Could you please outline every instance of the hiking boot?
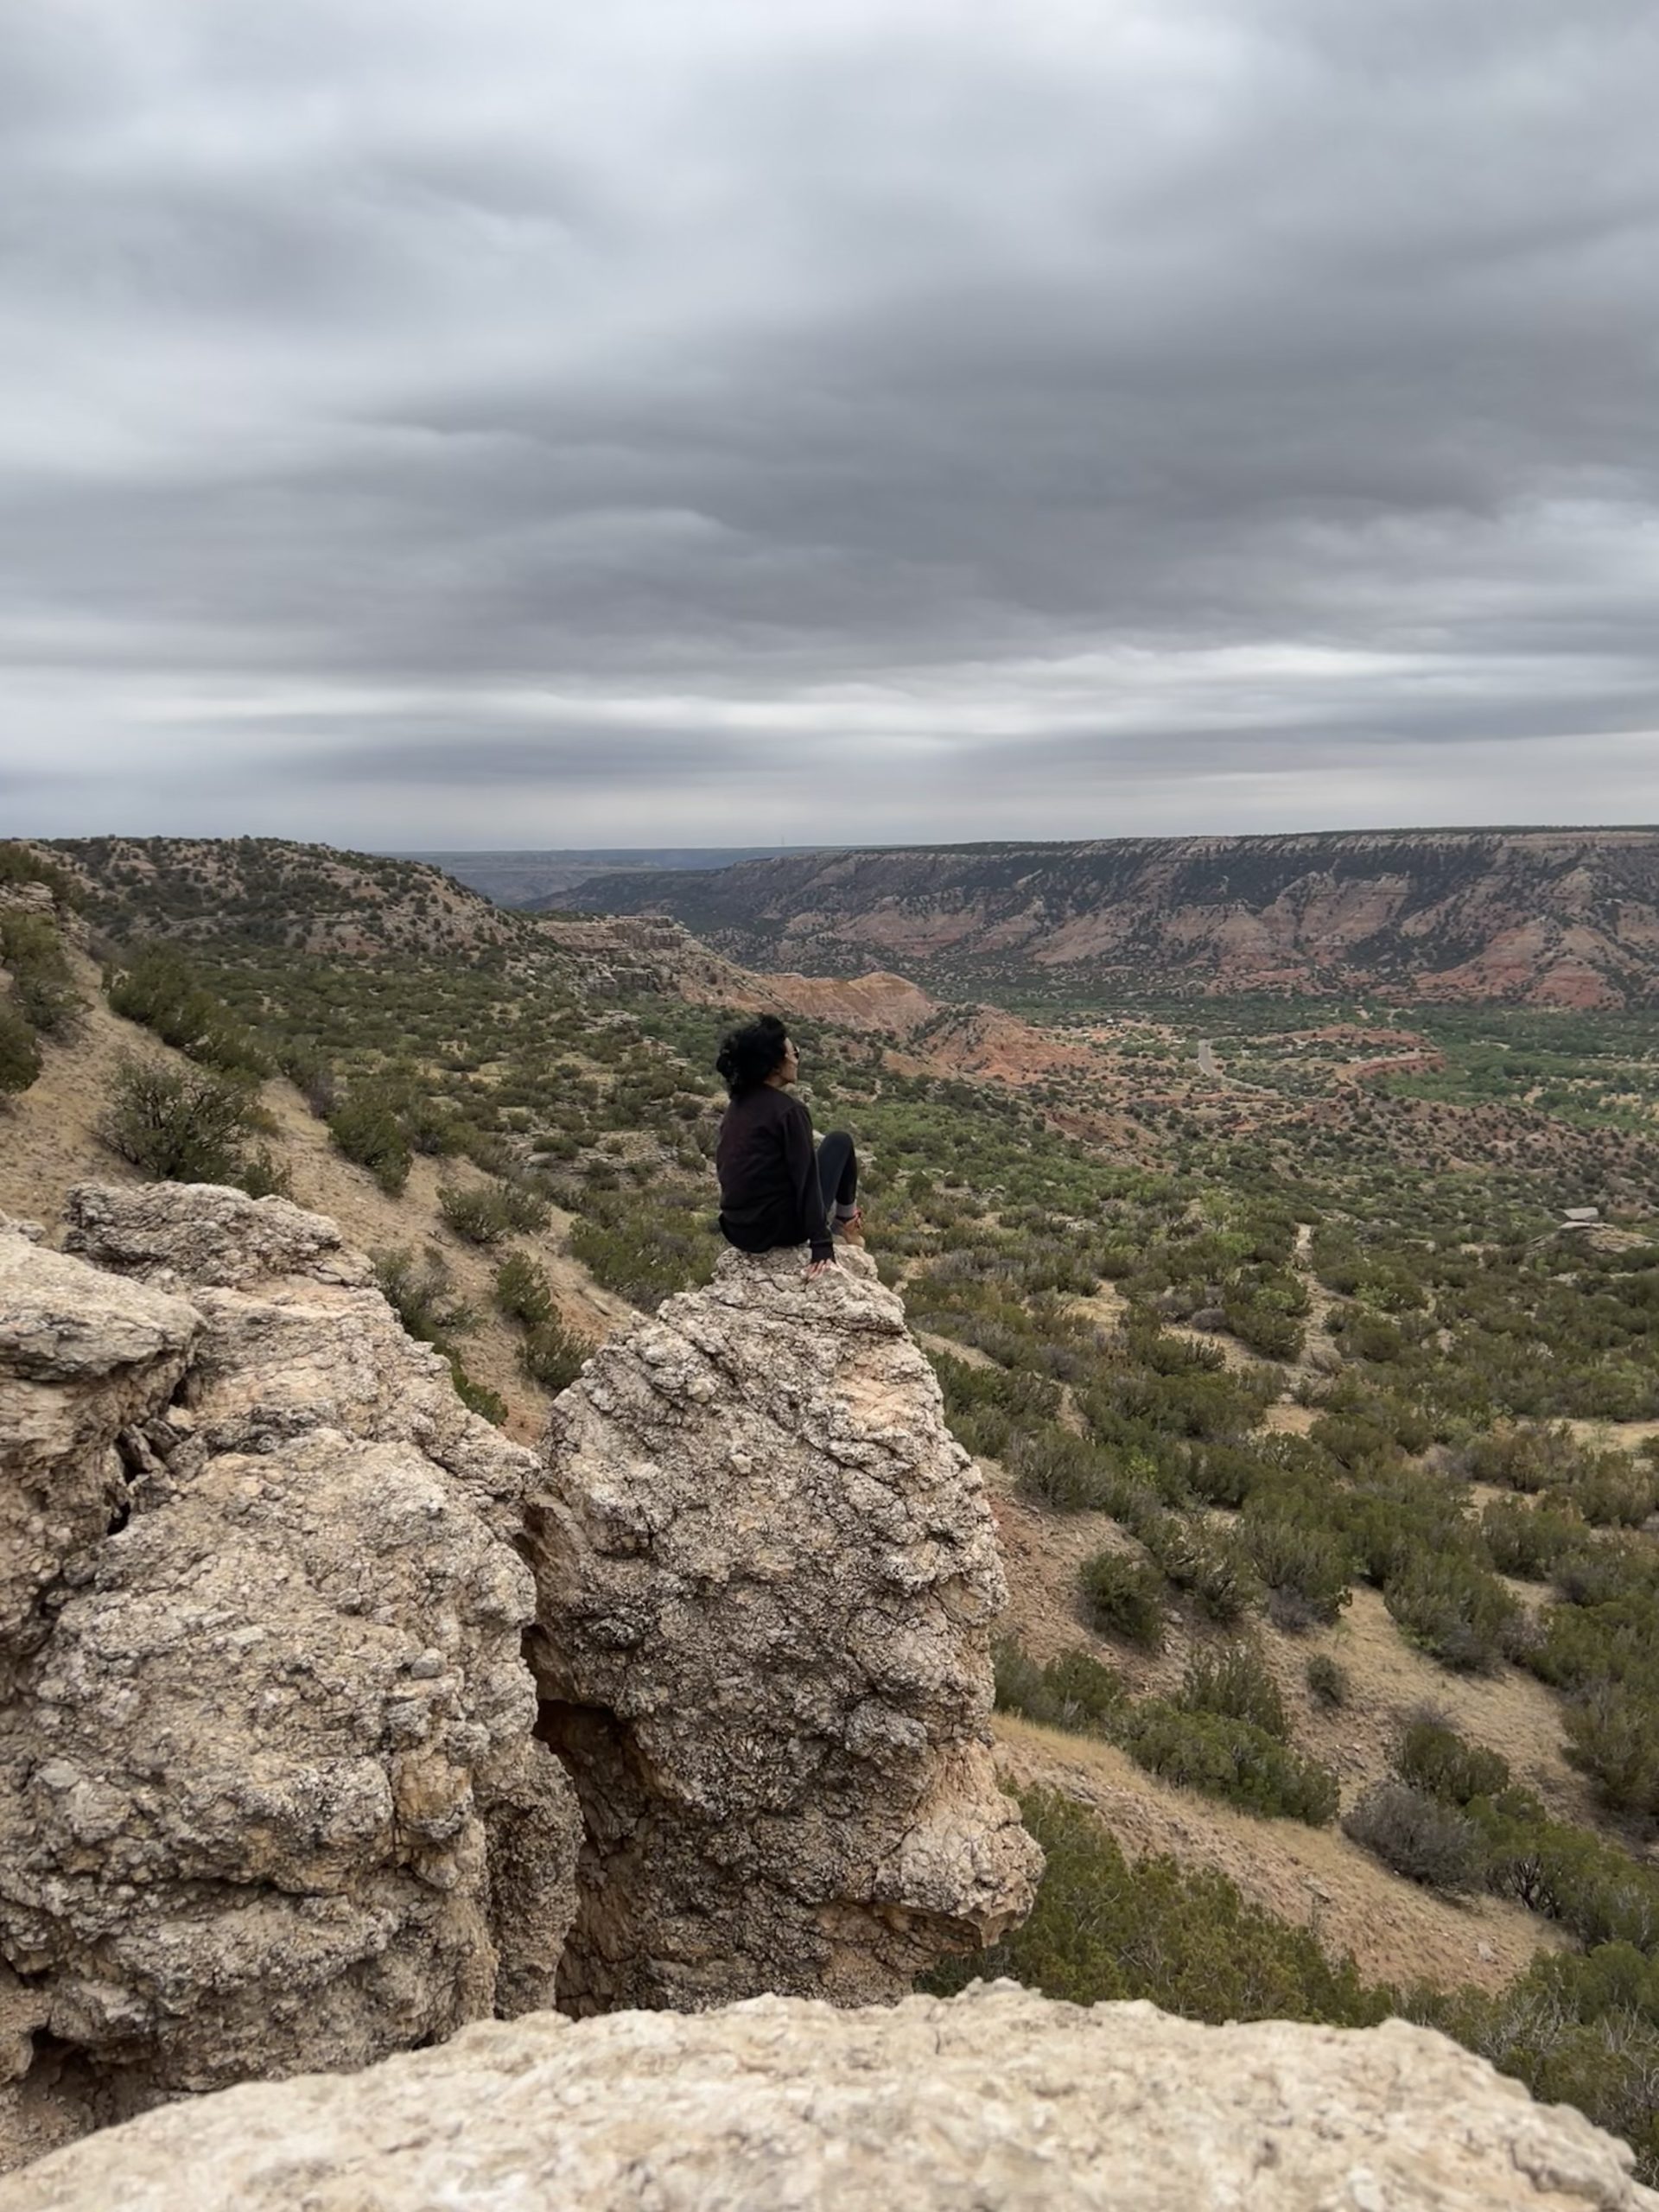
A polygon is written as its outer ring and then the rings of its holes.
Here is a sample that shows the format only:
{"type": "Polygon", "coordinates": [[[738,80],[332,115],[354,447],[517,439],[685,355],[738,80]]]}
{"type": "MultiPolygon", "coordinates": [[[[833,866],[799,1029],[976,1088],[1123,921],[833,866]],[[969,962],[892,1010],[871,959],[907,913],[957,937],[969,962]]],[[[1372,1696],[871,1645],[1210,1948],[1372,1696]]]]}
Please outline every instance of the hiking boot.
{"type": "Polygon", "coordinates": [[[848,1243],[862,1249],[866,1243],[861,1209],[845,1220],[836,1220],[834,1225],[834,1234],[848,1243]]]}

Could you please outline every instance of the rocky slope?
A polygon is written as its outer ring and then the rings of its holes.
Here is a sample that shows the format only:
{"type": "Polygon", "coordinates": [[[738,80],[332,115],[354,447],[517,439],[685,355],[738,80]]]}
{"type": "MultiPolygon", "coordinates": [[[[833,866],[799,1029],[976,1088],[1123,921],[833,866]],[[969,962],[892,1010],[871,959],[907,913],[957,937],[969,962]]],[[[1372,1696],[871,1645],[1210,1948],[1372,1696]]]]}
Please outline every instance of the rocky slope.
{"type": "Polygon", "coordinates": [[[1545,2107],[1441,2037],[1398,2023],[1357,2034],[1274,2022],[1212,2028],[1167,2018],[1143,2003],[1075,2009],[1002,1984],[853,2012],[772,1997],[697,2017],[633,2012],[575,2024],[548,2016],[469,2029],[443,2048],[397,2058],[356,2076],[239,2088],[189,2109],[156,2113],[0,2183],[0,2212],[945,2212],[972,2205],[1007,2212],[1655,2212],[1659,2198],[1629,2178],[1629,2153],[1565,2107],[1545,2107]]]}
{"type": "Polygon", "coordinates": [[[436,1355],[410,1340],[331,1220],[213,1186],[105,1186],[73,1192],[64,1252],[13,1223],[0,1236],[0,2152],[15,2158],[170,2096],[251,2076],[348,2066],[448,2036],[466,2020],[564,2001],[707,2004],[755,1989],[890,1996],[944,1952],[976,1946],[1028,1906],[1039,1860],[989,1770],[988,1624],[1001,1599],[986,1503],[892,1294],[854,1274],[806,1287],[801,1257],[734,1273],[616,1337],[556,1412],[544,1464],[463,1409],[436,1355]],[[565,1956],[580,1845],[582,1926],[565,1956]]]}
{"type": "Polygon", "coordinates": [[[902,849],[754,860],[721,871],[592,878],[582,895],[595,907],[671,914],[720,950],[747,963],[820,972],[867,959],[959,981],[1048,970],[1093,986],[1122,982],[1140,990],[1376,990],[1427,999],[1497,1000],[1573,1007],[1648,1006],[1659,997],[1659,830],[1588,830],[1408,832],[902,849]]]}

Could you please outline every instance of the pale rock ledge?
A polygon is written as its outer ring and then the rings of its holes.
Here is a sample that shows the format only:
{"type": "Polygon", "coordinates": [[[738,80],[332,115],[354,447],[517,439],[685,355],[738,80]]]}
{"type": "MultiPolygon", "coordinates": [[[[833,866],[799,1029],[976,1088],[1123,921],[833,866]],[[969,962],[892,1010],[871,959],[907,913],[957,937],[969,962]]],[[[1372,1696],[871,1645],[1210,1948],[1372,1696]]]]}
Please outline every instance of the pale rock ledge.
{"type": "Polygon", "coordinates": [[[1354,2032],[1272,2022],[1212,2028],[1171,2018],[1142,2003],[1072,2008],[1004,1984],[976,1986],[958,1998],[846,2012],[808,2000],[763,1998],[697,2016],[631,2012],[574,2024],[551,2013],[467,2029],[442,2048],[394,2057],[359,2075],[248,2086],[155,2113],[52,2156],[0,2185],[0,2212],[1659,2212],[1659,2197],[1630,2180],[1629,2152],[1567,2108],[1536,2107],[1520,2087],[1441,2037],[1399,2023],[1354,2032]]]}

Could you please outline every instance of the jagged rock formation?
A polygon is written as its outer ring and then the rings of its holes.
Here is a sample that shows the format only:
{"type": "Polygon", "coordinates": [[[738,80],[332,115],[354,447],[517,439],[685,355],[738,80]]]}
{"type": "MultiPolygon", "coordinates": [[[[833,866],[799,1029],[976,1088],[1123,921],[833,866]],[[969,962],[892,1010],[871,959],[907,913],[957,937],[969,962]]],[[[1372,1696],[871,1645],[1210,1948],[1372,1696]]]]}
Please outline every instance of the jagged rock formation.
{"type": "Polygon", "coordinates": [[[587,1823],[578,1916],[560,1974],[561,2004],[580,2013],[627,2005],[698,2007],[766,1990],[827,1994],[845,2004],[898,1996],[942,1952],[983,1944],[1027,1910],[1040,1857],[995,1782],[985,1739],[992,1691],[986,1640],[1005,1592],[979,1473],[945,1428],[937,1381],[865,1255],[848,1252],[836,1274],[806,1281],[799,1251],[721,1257],[710,1287],[668,1300],[654,1319],[605,1345],[555,1407],[527,1522],[540,1624],[531,1647],[543,1701],[541,1729],[572,1767],[587,1823]]]}
{"type": "Polygon", "coordinates": [[[469,2029],[442,2049],[400,2056],[356,2076],[245,2087],[188,2109],[158,2112],[0,2183],[3,2212],[951,2212],[968,2205],[1012,2212],[1656,2212],[1659,2197],[1630,2179],[1630,2153],[1567,2107],[1537,2107],[1522,2089],[1446,2039],[1398,2022],[1354,2033],[1275,2022],[1211,2028],[1163,2016],[1148,2005],[1061,2005],[1004,1983],[860,2012],[769,1997],[695,2018],[638,2012],[575,2024],[550,2015],[469,2029]]]}
{"type": "Polygon", "coordinates": [[[545,2004],[570,1911],[577,1820],[563,1771],[531,1735],[536,1698],[520,1650],[534,1596],[529,1573],[505,1541],[534,1462],[461,1407],[437,1357],[411,1343],[333,1224],[284,1203],[219,1189],[84,1189],[71,1202],[73,1257],[0,1230],[0,1512],[8,1544],[3,1611],[12,1691],[0,1718],[0,2051],[24,2140],[73,2132],[177,2092],[306,2067],[356,2065],[490,2013],[545,2004]]]}
{"type": "Polygon", "coordinates": [[[957,981],[1046,970],[1166,990],[1392,991],[1402,995],[1582,1007],[1653,1004],[1659,997],[1659,830],[1595,830],[1404,831],[888,849],[754,859],[725,869],[594,876],[582,887],[584,903],[624,913],[669,913],[721,953],[751,965],[836,973],[860,957],[957,981]]]}
{"type": "Polygon", "coordinates": [[[438,1356],[410,1340],[334,1224],[287,1203],[207,1186],[86,1186],[71,1194],[65,1252],[0,1221],[0,2131],[28,2152],[175,2095],[255,2076],[359,2065],[484,2018],[548,2005],[706,2005],[764,1988],[857,2000],[898,1995],[942,1953],[988,1941],[1027,1907],[1039,1858],[989,1765],[988,1630],[1004,1594],[979,1477],[944,1427],[938,1384],[862,1255],[808,1286],[802,1254],[724,1262],[715,1283],[613,1340],[556,1408],[545,1466],[461,1408],[438,1356]],[[567,1947],[581,1844],[582,1927],[567,1947]]]}

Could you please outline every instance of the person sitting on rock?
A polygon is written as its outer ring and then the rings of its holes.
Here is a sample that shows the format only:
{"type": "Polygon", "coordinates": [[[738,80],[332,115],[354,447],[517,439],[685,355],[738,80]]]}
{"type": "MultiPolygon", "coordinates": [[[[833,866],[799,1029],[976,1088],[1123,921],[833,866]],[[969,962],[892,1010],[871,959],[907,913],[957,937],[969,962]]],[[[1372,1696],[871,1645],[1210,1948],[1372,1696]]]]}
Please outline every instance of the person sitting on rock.
{"type": "Polygon", "coordinates": [[[810,1246],[809,1279],[835,1263],[834,1236],[862,1245],[861,1216],[856,1202],[857,1162],[852,1137],[842,1130],[827,1135],[815,1148],[810,1116],[802,1101],[787,1095],[798,1073],[798,1056],[781,1020],[765,1014],[727,1035],[715,1065],[728,1086],[731,1102],[722,1117],[715,1158],[721,1201],[718,1224],[727,1241],[741,1250],[757,1253],[806,1243],[810,1246]]]}

